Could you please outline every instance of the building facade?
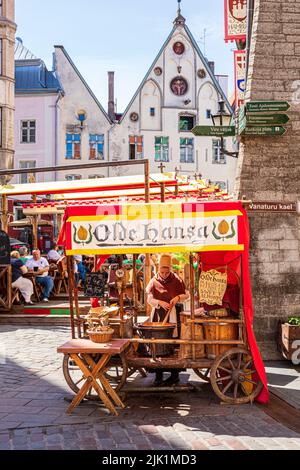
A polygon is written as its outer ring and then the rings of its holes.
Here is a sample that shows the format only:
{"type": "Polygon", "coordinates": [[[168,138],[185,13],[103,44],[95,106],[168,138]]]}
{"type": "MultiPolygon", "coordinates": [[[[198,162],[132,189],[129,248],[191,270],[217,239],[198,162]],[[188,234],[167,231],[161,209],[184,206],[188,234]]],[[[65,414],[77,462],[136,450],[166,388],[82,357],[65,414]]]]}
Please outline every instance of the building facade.
{"type": "MultiPolygon", "coordinates": [[[[47,70],[45,63],[40,59],[35,58],[22,44],[21,40],[17,38],[15,56],[18,58],[15,62],[16,95],[15,100],[16,104],[15,121],[15,169],[42,167],[55,167],[58,163],[58,141],[60,132],[58,123],[59,103],[63,96],[63,89],[53,72],[47,70]]],[[[29,173],[13,177],[16,183],[27,183],[34,179],[38,181],[53,181],[56,173],[36,173],[33,178],[29,173]]]]}
{"type": "MultiPolygon", "coordinates": [[[[14,0],[0,0],[0,156],[1,168],[13,169],[14,153],[14,66],[14,48],[16,27],[15,20],[15,9],[14,0]]],[[[11,178],[3,178],[7,180],[11,178]]]]}
{"type": "MultiPolygon", "coordinates": [[[[216,77],[214,73],[214,64],[207,61],[202,54],[179,9],[172,31],[155,59],[141,84],[118,123],[114,125],[111,134],[110,156],[113,161],[130,159],[149,158],[152,172],[157,172],[159,166],[162,162],[166,171],[172,171],[176,168],[182,173],[192,175],[201,173],[203,177],[211,180],[232,191],[236,166],[236,159],[222,155],[220,151],[220,142],[218,138],[204,137],[195,137],[191,131],[195,125],[212,125],[211,115],[217,113],[219,100],[224,100],[227,112],[232,112],[226,95],[220,84],[226,85],[226,76],[216,77]]],[[[231,148],[233,139],[227,139],[227,149],[231,148]]],[[[134,171],[139,172],[138,166],[134,171]]]]}
{"type": "MultiPolygon", "coordinates": [[[[191,131],[195,125],[212,125],[211,115],[216,114],[219,100],[224,100],[227,112],[232,113],[227,97],[228,76],[215,76],[214,65],[203,56],[179,9],[172,30],[132,99],[122,115],[115,114],[114,81],[114,72],[109,72],[109,96],[107,113],[101,105],[63,46],[55,46],[52,72],[48,72],[43,63],[26,50],[16,61],[17,94],[16,139],[16,167],[45,166],[65,166],[65,170],[48,176],[55,180],[93,178],[140,173],[143,169],[138,166],[96,170],[68,170],[69,165],[112,161],[149,159],[151,173],[157,173],[162,164],[165,171],[178,171],[192,177],[196,174],[219,184],[223,188],[232,192],[237,159],[223,155],[220,151],[220,139],[210,137],[195,137],[191,131]],[[39,73],[48,75],[50,85],[40,84],[33,90],[23,89],[21,83],[42,82],[39,73]],[[36,133],[37,142],[30,142],[30,135],[36,133]],[[29,142],[22,142],[25,137],[29,142]]],[[[225,139],[226,148],[231,151],[232,139],[225,139]]],[[[29,177],[25,175],[21,179],[24,183],[29,177]]]]}
{"type": "Polygon", "coordinates": [[[64,92],[64,96],[60,103],[58,119],[60,132],[58,143],[58,165],[65,165],[66,171],[57,173],[56,180],[68,179],[67,180],[86,178],[96,178],[108,176],[108,169],[95,172],[96,171],[92,170],[68,171],[68,165],[102,162],[109,160],[109,135],[112,123],[109,117],[71,59],[67,52],[63,46],[55,46],[54,61],[54,67],[55,73],[63,87],[64,92]]]}

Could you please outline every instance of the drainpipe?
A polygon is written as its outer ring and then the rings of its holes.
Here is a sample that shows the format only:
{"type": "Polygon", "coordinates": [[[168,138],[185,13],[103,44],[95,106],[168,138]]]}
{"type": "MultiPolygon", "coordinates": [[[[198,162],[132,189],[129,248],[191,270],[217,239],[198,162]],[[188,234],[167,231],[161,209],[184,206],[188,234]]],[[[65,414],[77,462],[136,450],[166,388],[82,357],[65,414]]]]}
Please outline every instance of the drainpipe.
{"type": "MultiPolygon", "coordinates": [[[[55,103],[55,163],[54,161],[55,169],[58,165],[58,147],[59,143],[58,140],[59,136],[58,127],[58,111],[59,107],[58,105],[59,101],[63,98],[64,94],[62,91],[59,91],[57,99],[55,103]]],[[[57,178],[57,173],[55,170],[54,177],[55,182],[57,178]]]]}
{"type": "Polygon", "coordinates": [[[249,62],[250,54],[250,50],[252,34],[253,19],[254,13],[254,8],[255,0],[248,0],[247,11],[247,32],[246,53],[246,81],[247,83],[248,76],[249,62]]]}

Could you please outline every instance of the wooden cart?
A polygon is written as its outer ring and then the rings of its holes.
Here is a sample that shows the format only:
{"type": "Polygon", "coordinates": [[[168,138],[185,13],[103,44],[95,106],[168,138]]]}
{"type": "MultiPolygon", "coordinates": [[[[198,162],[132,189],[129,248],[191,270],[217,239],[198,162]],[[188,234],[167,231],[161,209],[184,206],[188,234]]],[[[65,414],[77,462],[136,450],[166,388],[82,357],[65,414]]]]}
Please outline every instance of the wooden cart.
{"type": "MultiPolygon", "coordinates": [[[[73,264],[70,260],[71,255],[91,253],[101,255],[130,253],[189,252],[189,262],[190,318],[185,321],[191,330],[191,339],[155,339],[131,338],[132,348],[114,363],[114,357],[109,364],[106,373],[110,381],[117,389],[121,389],[130,375],[138,370],[143,374],[145,369],[193,369],[199,377],[210,382],[215,393],[223,402],[235,404],[252,402],[262,392],[263,386],[261,368],[262,361],[256,350],[254,358],[249,345],[249,328],[252,329],[249,306],[249,284],[245,288],[243,274],[249,274],[248,258],[244,255],[248,248],[247,216],[240,202],[211,202],[199,203],[193,201],[183,204],[146,204],[142,207],[137,205],[129,205],[92,207],[81,207],[81,217],[77,213],[77,207],[67,207],[62,237],[65,243],[69,262],[69,287],[72,333],[74,338],[76,328],[78,337],[82,337],[84,320],[80,314],[80,308],[74,279],[73,264]],[[195,253],[198,260],[198,267],[202,270],[202,260],[213,254],[222,254],[224,261],[222,268],[228,268],[228,257],[238,260],[240,273],[238,277],[239,293],[239,307],[234,317],[195,317],[195,280],[194,257],[195,253]],[[213,326],[215,330],[215,339],[196,339],[197,327],[213,326]],[[172,356],[160,357],[156,354],[157,344],[170,344],[178,346],[172,356]],[[236,325],[238,335],[229,339],[221,339],[220,330],[222,325],[236,325]],[[151,226],[158,239],[143,240],[143,244],[137,243],[142,231],[151,226]],[[197,357],[198,347],[215,348],[214,357],[197,357]],[[146,344],[151,346],[151,356],[142,356],[137,353],[137,344],[146,344]],[[85,227],[86,233],[92,235],[86,240],[79,240],[73,235],[80,226],[85,227]],[[189,347],[191,352],[189,358],[180,356],[180,346],[189,347]],[[248,322],[245,317],[244,297],[247,288],[247,307],[248,322]],[[116,227],[119,227],[122,220],[122,237],[118,238],[116,227]],[[184,237],[191,232],[196,235],[188,243],[184,237]],[[114,234],[114,240],[104,239],[104,234],[114,234]],[[162,233],[172,239],[162,243],[162,233]]],[[[72,390],[77,393],[79,386],[84,377],[76,376],[76,368],[68,356],[65,356],[63,366],[65,377],[72,390]]],[[[124,315],[122,287],[120,287],[120,337],[124,336],[125,326],[128,319],[124,315]]],[[[145,281],[150,280],[149,263],[145,262],[144,277],[145,281]]],[[[137,306],[135,302],[132,316],[137,322],[138,316],[137,306]]],[[[135,262],[133,268],[135,274],[135,262]]]]}

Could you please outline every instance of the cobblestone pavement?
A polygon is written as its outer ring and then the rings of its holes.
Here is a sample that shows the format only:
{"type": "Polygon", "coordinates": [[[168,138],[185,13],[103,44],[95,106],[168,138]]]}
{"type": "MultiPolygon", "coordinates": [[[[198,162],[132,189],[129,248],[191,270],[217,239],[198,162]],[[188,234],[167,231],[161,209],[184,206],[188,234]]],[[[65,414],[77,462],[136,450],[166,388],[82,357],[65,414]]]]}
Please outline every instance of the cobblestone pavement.
{"type": "MultiPolygon", "coordinates": [[[[251,405],[233,406],[220,404],[210,387],[188,371],[181,374],[183,381],[197,382],[199,391],[190,393],[139,394],[126,396],[126,407],[117,418],[110,416],[106,410],[96,402],[85,401],[69,416],[65,414],[68,404],[66,400],[73,396],[64,379],[61,366],[63,356],[56,353],[56,348],[70,338],[69,328],[59,327],[38,327],[8,326],[0,325],[0,450],[13,449],[103,449],[107,450],[118,449],[192,450],[271,449],[300,449],[300,435],[285,427],[265,414],[261,406],[251,405]]],[[[151,375],[146,379],[137,378],[133,380],[152,380],[151,375]]]]}

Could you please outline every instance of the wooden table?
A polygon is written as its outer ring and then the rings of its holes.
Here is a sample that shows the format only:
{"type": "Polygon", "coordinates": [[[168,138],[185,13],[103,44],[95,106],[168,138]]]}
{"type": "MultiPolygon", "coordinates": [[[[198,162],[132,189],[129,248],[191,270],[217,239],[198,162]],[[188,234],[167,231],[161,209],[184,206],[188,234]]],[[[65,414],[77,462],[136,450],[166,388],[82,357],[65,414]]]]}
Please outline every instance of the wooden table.
{"type": "Polygon", "coordinates": [[[118,339],[112,340],[108,343],[95,343],[89,340],[83,339],[72,339],[57,349],[57,352],[69,355],[82,372],[86,380],[68,408],[66,413],[70,414],[76,406],[78,406],[90,389],[93,387],[104,404],[113,415],[119,415],[113,403],[113,402],[122,408],[126,407],[116,392],[111,386],[105,376],[106,365],[112,356],[120,354],[129,346],[131,340],[125,339],[118,339]],[[93,355],[100,355],[96,363],[93,355]]]}

